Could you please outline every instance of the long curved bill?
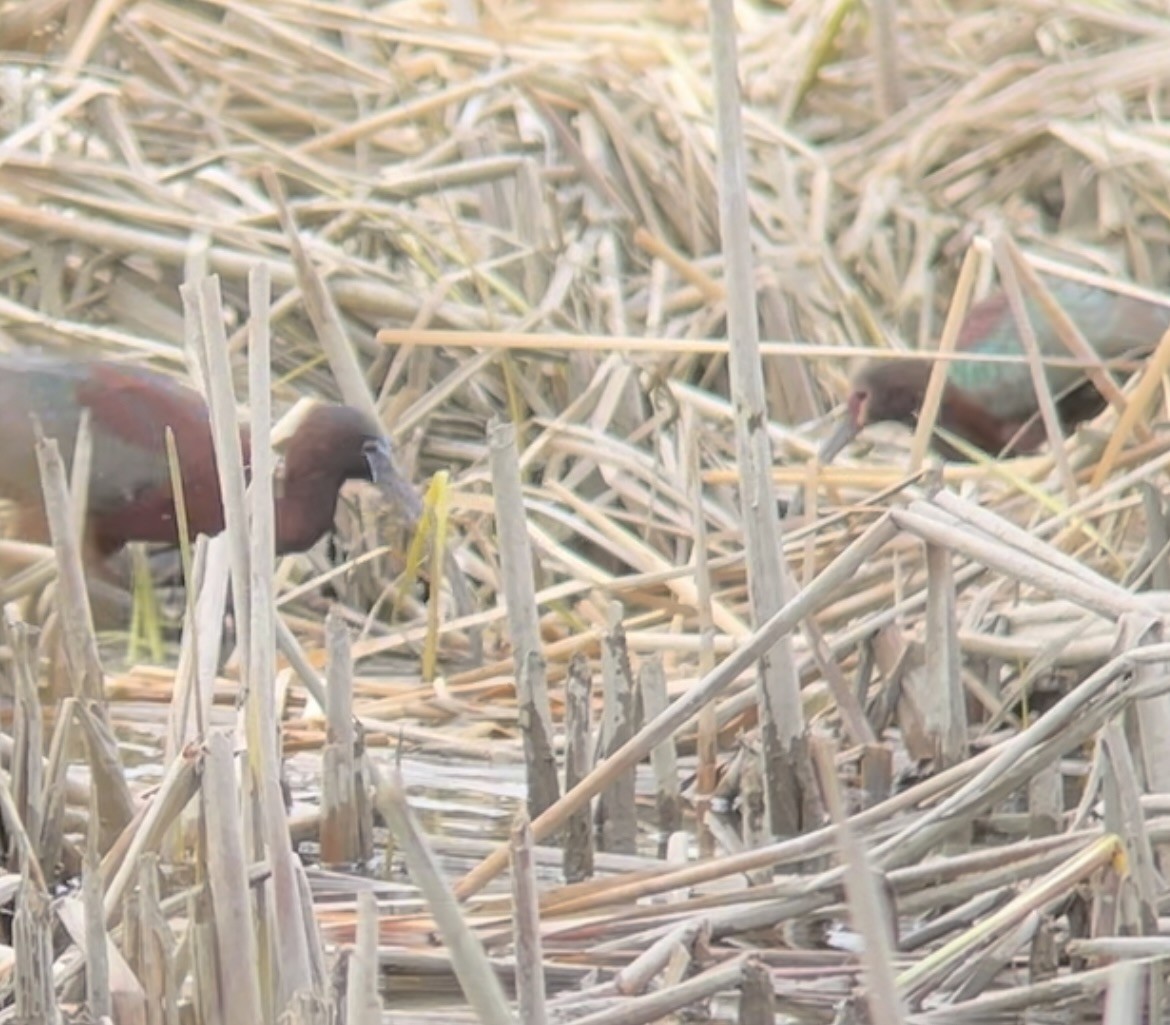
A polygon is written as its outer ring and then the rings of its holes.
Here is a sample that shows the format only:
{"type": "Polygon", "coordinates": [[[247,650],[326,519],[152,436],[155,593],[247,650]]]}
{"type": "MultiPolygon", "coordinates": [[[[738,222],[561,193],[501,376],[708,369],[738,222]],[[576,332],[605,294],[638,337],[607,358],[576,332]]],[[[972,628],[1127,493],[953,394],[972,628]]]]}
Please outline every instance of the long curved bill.
{"type": "Polygon", "coordinates": [[[818,452],[818,457],[821,463],[829,463],[858,435],[859,429],[848,410],[843,413],[832,434],[823,442],[818,452]]]}
{"type": "Polygon", "coordinates": [[[366,449],[366,457],[369,464],[372,479],[389,502],[397,507],[405,516],[411,526],[415,525],[421,517],[423,506],[420,497],[412,484],[402,476],[395,465],[391,446],[388,439],[381,439],[377,445],[366,449]]]}

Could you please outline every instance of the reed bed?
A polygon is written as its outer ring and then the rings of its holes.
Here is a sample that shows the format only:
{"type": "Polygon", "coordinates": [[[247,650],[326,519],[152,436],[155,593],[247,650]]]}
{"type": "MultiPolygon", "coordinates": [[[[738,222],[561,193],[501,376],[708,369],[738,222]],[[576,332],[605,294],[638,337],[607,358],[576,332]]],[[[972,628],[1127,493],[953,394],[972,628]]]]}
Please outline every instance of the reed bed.
{"type": "Polygon", "coordinates": [[[229,530],[182,553],[181,587],[156,585],[153,607],[170,627],[95,630],[72,532],[62,455],[46,443],[41,476],[55,514],[55,551],[5,542],[4,680],[12,694],[0,802],[8,870],[1,877],[0,1022],[108,1021],[641,1023],[672,1016],[762,1022],[1138,1021],[1165,1013],[1170,730],[1165,416],[1168,343],[1128,374],[1119,402],[1058,446],[1021,459],[940,465],[902,428],[876,428],[831,467],[814,459],[856,357],[934,351],[950,301],[1035,272],[1092,280],[1168,303],[1170,23],[1162,4],[761,2],[417,3],[0,0],[0,345],[148,363],[215,393],[229,530]],[[361,485],[346,490],[334,540],[271,566],[268,446],[255,450],[251,486],[229,452],[238,400],[261,438],[306,396],[374,404],[423,500],[419,510],[386,509],[361,485]],[[221,642],[229,577],[237,630],[221,642]]]}

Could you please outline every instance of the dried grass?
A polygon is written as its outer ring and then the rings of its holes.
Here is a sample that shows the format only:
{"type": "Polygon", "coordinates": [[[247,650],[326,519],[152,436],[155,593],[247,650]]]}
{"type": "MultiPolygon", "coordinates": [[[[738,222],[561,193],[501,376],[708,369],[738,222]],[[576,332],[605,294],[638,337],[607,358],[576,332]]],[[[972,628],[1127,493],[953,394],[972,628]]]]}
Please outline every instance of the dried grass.
{"type": "MultiPolygon", "coordinates": [[[[355,633],[355,711],[370,749],[397,741],[412,794],[450,794],[428,827],[451,875],[482,865],[489,849],[468,830],[503,838],[520,785],[513,677],[491,503],[486,426],[494,416],[515,422],[554,713],[573,654],[597,659],[611,601],[624,603],[626,641],[636,660],[660,652],[672,699],[705,680],[725,750],[756,719],[749,676],[725,672],[727,653],[754,634],[747,602],[726,354],[709,49],[702,3],[360,4],[296,0],[71,4],[0,1],[0,347],[105,354],[203,380],[186,340],[180,286],[219,274],[238,385],[244,381],[249,272],[259,263],[272,279],[272,390],[276,417],[304,395],[341,396],[299,290],[305,279],[266,175],[283,185],[306,258],[322,279],[405,466],[419,482],[445,471],[458,560],[476,595],[473,611],[444,594],[437,652],[441,676],[422,684],[417,663],[435,621],[389,584],[405,560],[376,505],[355,489],[344,516],[341,571],[318,551],[278,568],[275,601],[307,652],[301,675],[324,669],[324,584],[355,633]],[[696,570],[696,512],[710,564],[696,570]],[[486,663],[467,664],[482,627],[486,663]]],[[[913,1021],[973,1021],[1045,1007],[1088,1008],[1112,985],[1112,1007],[1132,1006],[1133,978],[1100,968],[1119,957],[1159,977],[1150,949],[1093,948],[1119,931],[1156,932],[1166,892],[1139,892],[1120,864],[1117,832],[1163,858],[1168,840],[1160,746],[1165,666],[1165,574],[1166,344],[1119,402],[1052,455],[950,466],[928,479],[905,431],[880,429],[833,468],[809,464],[854,356],[933,347],[966,257],[977,297],[991,285],[993,241],[1012,239],[1035,269],[1163,292],[1170,273],[1170,133],[1165,126],[1170,24],[1160,3],[887,4],[867,6],[799,0],[738,8],[751,231],[777,484],[806,490],[808,517],[785,525],[785,550],[826,646],[792,635],[812,730],[842,733],[824,673],[864,686],[870,719],[903,771],[923,748],[915,725],[938,653],[926,547],[953,553],[958,657],[975,718],[973,756],[880,802],[859,792],[868,744],[837,755],[853,810],[850,854],[880,872],[903,934],[885,961],[913,1021]],[[1053,818],[1009,814],[1059,768],[1084,772],[1079,803],[1053,818]],[[1104,729],[1127,713],[1138,762],[1133,798],[1104,729]],[[824,573],[859,538],[882,540],[846,578],[824,573]],[[1083,939],[1075,933],[1077,900],[1097,915],[1083,939]]],[[[688,866],[598,853],[596,880],[543,891],[541,928],[552,1015],[606,1021],[630,1000],[611,972],[676,930],[662,992],[690,966],[702,998],[768,969],[781,1011],[824,1021],[861,980],[856,954],[791,949],[790,928],[848,918],[832,829],[740,851],[733,816],[713,816],[714,858],[688,866]]],[[[448,969],[414,890],[315,873],[318,924],[329,941],[353,939],[362,887],[377,891],[380,963],[421,979],[448,969]]],[[[160,724],[177,682],[169,667],[135,664],[107,675],[112,720],[124,730],[160,724]]],[[[288,758],[310,773],[326,740],[322,711],[284,672],[277,696],[288,758]]],[[[502,889],[470,902],[467,918],[493,957],[510,942],[502,889]]],[[[232,666],[213,687],[223,723],[237,673],[232,666]]],[[[688,758],[698,738],[693,725],[673,733],[688,758]]]]}

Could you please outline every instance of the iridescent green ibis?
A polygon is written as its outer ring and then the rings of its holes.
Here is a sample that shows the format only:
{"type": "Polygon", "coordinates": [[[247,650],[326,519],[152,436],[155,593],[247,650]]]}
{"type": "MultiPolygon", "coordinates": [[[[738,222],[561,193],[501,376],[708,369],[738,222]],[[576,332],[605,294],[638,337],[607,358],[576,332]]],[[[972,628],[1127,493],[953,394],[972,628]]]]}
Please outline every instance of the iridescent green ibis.
{"type": "MultiPolygon", "coordinates": [[[[38,467],[35,455],[35,418],[46,436],[56,439],[69,466],[84,408],[90,412],[92,458],[84,541],[87,554],[105,558],[131,541],[178,543],[178,531],[165,444],[165,429],[170,426],[175,438],[191,539],[200,533],[215,535],[223,529],[224,517],[208,407],[196,391],[167,375],[144,368],[106,361],[61,359],[27,355],[0,355],[0,496],[13,501],[20,509],[22,537],[32,540],[47,540],[38,467]]],[[[394,467],[389,443],[379,425],[363,413],[344,405],[316,404],[305,415],[283,445],[283,465],[275,482],[275,546],[278,554],[307,550],[332,527],[340,487],[349,479],[374,482],[390,500],[413,513],[419,498],[394,467]]],[[[241,439],[246,461],[249,449],[246,429],[241,439]]]]}
{"type": "MultiPolygon", "coordinates": [[[[954,361],[949,367],[936,425],[990,454],[1034,452],[1046,438],[1029,364],[954,361]]],[[[1147,355],[1170,326],[1170,307],[1063,279],[1045,281],[1052,294],[1102,360],[1147,355]]],[[[891,421],[915,427],[933,365],[929,359],[870,360],[855,374],[844,414],[835,432],[822,444],[820,459],[828,462],[869,424],[891,421]]],[[[1023,356],[1024,350],[1005,294],[997,292],[971,307],[958,336],[956,350],[978,354],[1023,356]]],[[[1068,429],[1102,411],[1105,401],[1081,368],[1049,365],[1045,372],[1063,428],[1068,429]]],[[[1033,298],[1026,303],[1042,357],[1069,357],[1071,353],[1033,298]]],[[[960,459],[964,456],[936,435],[931,445],[947,458],[960,459]]]]}

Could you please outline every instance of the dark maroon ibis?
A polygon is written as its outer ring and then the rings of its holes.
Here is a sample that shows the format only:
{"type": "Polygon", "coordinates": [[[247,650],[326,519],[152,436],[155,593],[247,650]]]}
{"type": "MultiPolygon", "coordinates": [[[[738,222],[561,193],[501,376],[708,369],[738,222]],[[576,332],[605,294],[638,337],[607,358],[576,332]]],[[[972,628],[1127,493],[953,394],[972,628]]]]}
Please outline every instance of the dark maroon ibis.
{"type": "MultiPolygon", "coordinates": [[[[938,426],[992,455],[1004,453],[1010,443],[1013,454],[1035,451],[1046,438],[1029,366],[1025,363],[955,362],[950,365],[937,420],[938,426]]],[[[1170,308],[1064,279],[1045,281],[1052,293],[1102,360],[1149,354],[1170,325],[1170,308]]],[[[842,421],[820,449],[820,460],[828,462],[869,424],[890,420],[915,427],[933,364],[928,359],[870,360],[855,375],[842,421]]],[[[997,293],[972,306],[958,336],[956,350],[979,354],[1022,355],[1024,350],[1005,294],[997,293]]],[[[1050,365],[1045,372],[1065,430],[1103,410],[1105,400],[1080,368],[1050,365]]],[[[1034,299],[1028,298],[1027,307],[1042,356],[1070,356],[1069,351],[1034,299]]],[[[946,458],[963,460],[964,456],[937,436],[931,445],[946,458]]]]}
{"type": "MultiPolygon", "coordinates": [[[[208,409],[201,395],[169,376],[144,368],[97,360],[72,360],[26,355],[0,355],[0,496],[14,501],[20,509],[24,536],[43,541],[47,536],[35,447],[34,419],[39,420],[45,435],[56,439],[69,466],[84,409],[89,409],[93,446],[85,538],[87,554],[105,557],[133,540],[177,544],[178,533],[166,451],[165,430],[169,425],[175,437],[190,535],[215,535],[223,529],[224,518],[208,409]]],[[[275,484],[275,547],[278,554],[306,550],[332,526],[339,490],[348,479],[371,481],[413,515],[418,509],[418,496],[394,467],[389,443],[377,422],[347,405],[319,404],[309,410],[283,447],[284,465],[275,484]]],[[[241,438],[246,461],[249,450],[246,430],[241,438]]]]}

